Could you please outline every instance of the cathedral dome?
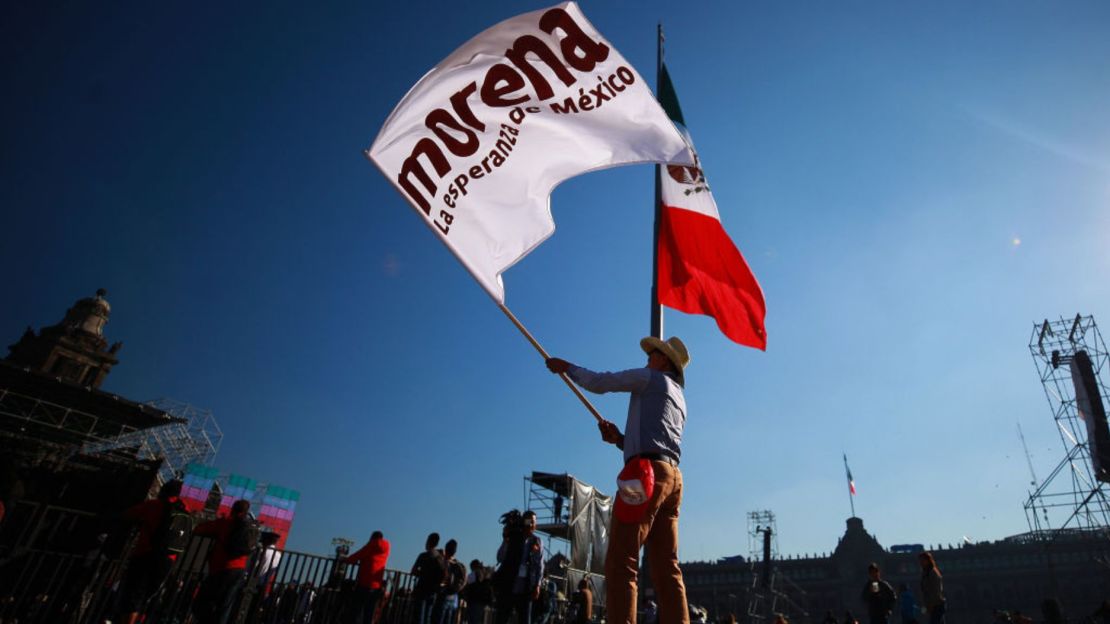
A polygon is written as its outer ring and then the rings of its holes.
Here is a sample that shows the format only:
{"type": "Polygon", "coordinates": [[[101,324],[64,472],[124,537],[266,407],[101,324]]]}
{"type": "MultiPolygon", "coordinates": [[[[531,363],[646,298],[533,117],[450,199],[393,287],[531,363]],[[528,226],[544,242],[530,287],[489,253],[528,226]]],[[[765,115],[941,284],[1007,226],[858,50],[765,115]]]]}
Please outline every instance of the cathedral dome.
{"type": "Polygon", "coordinates": [[[105,297],[108,292],[102,288],[96,291],[95,297],[89,297],[78,300],[67,312],[62,325],[70,330],[78,330],[97,337],[103,337],[103,328],[110,316],[111,308],[105,297]]]}

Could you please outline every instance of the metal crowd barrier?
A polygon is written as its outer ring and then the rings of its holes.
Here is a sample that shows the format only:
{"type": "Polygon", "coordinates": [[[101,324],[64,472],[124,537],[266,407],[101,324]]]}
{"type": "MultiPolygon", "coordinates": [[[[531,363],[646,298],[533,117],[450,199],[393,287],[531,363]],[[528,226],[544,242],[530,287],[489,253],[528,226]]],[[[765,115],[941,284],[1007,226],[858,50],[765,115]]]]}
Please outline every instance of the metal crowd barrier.
{"type": "MultiPolygon", "coordinates": [[[[8,517],[0,541],[0,624],[119,624],[127,621],[123,614],[130,543],[94,515],[65,508],[29,504],[17,506],[8,517]]],[[[230,624],[409,624],[416,619],[411,598],[416,579],[404,571],[386,570],[383,594],[377,602],[373,623],[360,620],[356,613],[360,603],[355,581],[359,566],[342,563],[338,558],[261,547],[252,555],[230,624]]],[[[181,555],[177,558],[167,579],[139,609],[142,624],[197,624],[192,612],[206,570],[212,540],[194,535],[181,555]]],[[[562,600],[548,624],[558,624],[564,620],[566,601],[562,600]]],[[[495,608],[483,608],[482,624],[491,624],[495,618],[495,608]]],[[[460,607],[455,623],[469,622],[468,614],[460,607]]],[[[559,584],[578,580],[573,573],[559,584]]]]}
{"type": "MultiPolygon", "coordinates": [[[[81,556],[27,548],[6,553],[0,559],[0,624],[102,624],[124,622],[121,602],[126,586],[127,557],[108,558],[98,549],[81,556]]],[[[338,562],[336,558],[261,547],[252,555],[230,624],[343,624],[356,621],[355,578],[359,567],[338,562]]],[[[143,624],[189,624],[195,620],[190,613],[206,571],[211,542],[208,538],[194,536],[163,584],[139,610],[143,624]]],[[[379,624],[404,624],[412,618],[410,599],[415,580],[410,574],[387,570],[382,598],[378,602],[375,621],[379,624]]]]}

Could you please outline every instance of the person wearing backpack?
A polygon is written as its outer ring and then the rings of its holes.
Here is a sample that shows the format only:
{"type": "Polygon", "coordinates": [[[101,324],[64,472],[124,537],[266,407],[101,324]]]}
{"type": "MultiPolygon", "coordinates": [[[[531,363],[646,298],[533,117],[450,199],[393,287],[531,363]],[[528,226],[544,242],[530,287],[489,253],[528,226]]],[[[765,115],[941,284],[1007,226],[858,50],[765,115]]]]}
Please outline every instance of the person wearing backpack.
{"type": "Polygon", "coordinates": [[[451,539],[445,544],[444,553],[444,558],[446,569],[445,579],[436,600],[432,624],[454,624],[459,601],[459,593],[466,584],[467,572],[465,567],[455,556],[457,549],[457,540],[451,539]]]}
{"type": "Polygon", "coordinates": [[[420,554],[414,564],[410,574],[416,577],[416,584],[412,591],[413,616],[415,624],[439,624],[432,621],[432,616],[435,598],[444,581],[446,574],[446,565],[443,554],[437,549],[440,537],[438,533],[432,532],[426,539],[425,551],[420,554]]]}
{"type": "Polygon", "coordinates": [[[198,624],[226,624],[235,605],[240,590],[244,584],[249,557],[257,545],[260,532],[257,524],[249,515],[250,503],[246,500],[236,500],[232,506],[230,515],[200,524],[194,530],[194,535],[212,538],[213,543],[208,560],[209,572],[202,583],[193,608],[198,624]]]}
{"type": "Polygon", "coordinates": [[[183,482],[172,479],[161,486],[157,498],[141,502],[126,510],[122,515],[125,522],[138,529],[137,538],[129,556],[126,570],[121,586],[121,621],[127,624],[135,624],[148,601],[158,592],[171,572],[174,561],[184,549],[192,529],[192,518],[180,497],[183,482]]]}

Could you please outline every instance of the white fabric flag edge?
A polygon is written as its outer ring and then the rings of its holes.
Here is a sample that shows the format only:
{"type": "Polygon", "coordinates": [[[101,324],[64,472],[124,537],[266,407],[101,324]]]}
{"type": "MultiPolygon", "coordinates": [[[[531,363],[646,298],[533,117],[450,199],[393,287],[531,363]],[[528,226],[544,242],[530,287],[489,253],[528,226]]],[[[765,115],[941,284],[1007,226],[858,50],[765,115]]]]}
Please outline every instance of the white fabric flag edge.
{"type": "MultiPolygon", "coordinates": [[[[469,40],[420,78],[393,109],[371,146],[363,152],[389,180],[402,197],[491,297],[503,306],[505,295],[502,274],[547,240],[555,232],[555,222],[551,207],[551,194],[563,181],[588,173],[625,165],[661,162],[684,165],[694,165],[693,153],[681,130],[670,121],[640,76],[581,12],[573,1],[527,13],[508,19],[488,28],[469,40]],[[454,68],[466,68],[482,55],[481,48],[491,45],[482,38],[510,40],[515,35],[507,25],[512,22],[534,17],[559,8],[570,11],[602,43],[630,69],[648,97],[638,96],[654,116],[666,120],[666,124],[643,124],[654,132],[668,133],[673,141],[656,151],[660,156],[597,163],[585,168],[575,168],[571,174],[552,174],[548,187],[529,190],[543,192],[543,227],[535,232],[536,236],[509,261],[492,272],[474,264],[460,248],[439,231],[428,215],[402,188],[399,177],[374,156],[374,152],[384,150],[413,135],[417,125],[410,122],[386,144],[381,144],[388,129],[392,130],[402,112],[419,119],[422,110],[407,106],[410,100],[437,86],[449,77],[429,83],[431,77],[454,68]]],[[[645,149],[633,146],[631,141],[611,141],[606,145],[608,158],[619,158],[615,151],[632,151],[640,155],[645,149]]],[[[542,172],[564,163],[548,162],[542,172]]],[[[531,176],[531,182],[546,177],[540,174],[531,176]]]]}

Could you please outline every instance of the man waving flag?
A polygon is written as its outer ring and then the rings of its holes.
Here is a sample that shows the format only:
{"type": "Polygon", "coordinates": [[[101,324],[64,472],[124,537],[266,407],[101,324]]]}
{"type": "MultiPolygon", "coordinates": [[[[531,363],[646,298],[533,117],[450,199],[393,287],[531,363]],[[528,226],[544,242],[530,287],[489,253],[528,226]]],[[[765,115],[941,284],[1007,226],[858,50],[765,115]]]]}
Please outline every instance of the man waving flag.
{"type": "MultiPolygon", "coordinates": [[[[765,305],[762,291],[744,258],[723,228],[718,211],[696,153],[694,166],[665,166],[661,184],[661,208],[657,254],[659,303],[688,313],[709,315],[714,318],[721,331],[736,343],[766,350],[765,305]]],[[[664,110],[683,134],[692,150],[694,145],[687,130],[675,91],[666,68],[663,64],[659,74],[658,99],[664,110]]]]}

